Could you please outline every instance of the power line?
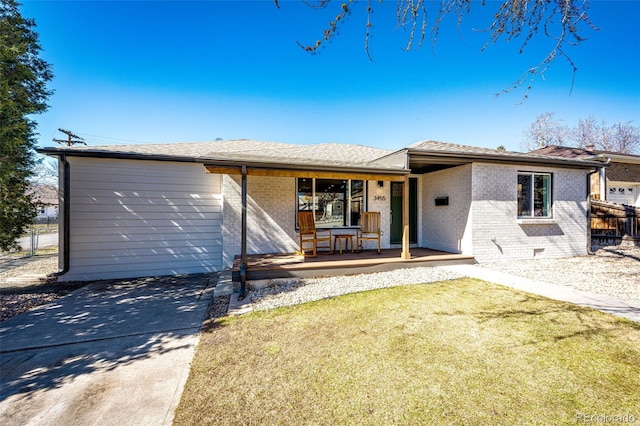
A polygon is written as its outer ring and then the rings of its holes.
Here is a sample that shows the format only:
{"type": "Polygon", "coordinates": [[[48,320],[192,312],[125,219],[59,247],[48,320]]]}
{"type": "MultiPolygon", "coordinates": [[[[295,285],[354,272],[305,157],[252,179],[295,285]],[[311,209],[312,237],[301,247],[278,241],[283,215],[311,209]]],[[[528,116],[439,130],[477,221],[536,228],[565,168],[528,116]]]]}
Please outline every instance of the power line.
{"type": "Polygon", "coordinates": [[[87,145],[83,138],[74,134],[71,131],[60,128],[57,130],[63,133],[64,133],[68,136],[67,140],[59,139],[55,139],[54,137],[53,141],[60,144],[65,144],[68,146],[79,144],[87,145]]]}
{"type": "Polygon", "coordinates": [[[134,143],[156,143],[158,142],[150,141],[146,141],[129,139],[125,139],[105,136],[96,135],[84,133],[85,137],[91,140],[109,142],[113,141],[117,142],[134,143]]]}

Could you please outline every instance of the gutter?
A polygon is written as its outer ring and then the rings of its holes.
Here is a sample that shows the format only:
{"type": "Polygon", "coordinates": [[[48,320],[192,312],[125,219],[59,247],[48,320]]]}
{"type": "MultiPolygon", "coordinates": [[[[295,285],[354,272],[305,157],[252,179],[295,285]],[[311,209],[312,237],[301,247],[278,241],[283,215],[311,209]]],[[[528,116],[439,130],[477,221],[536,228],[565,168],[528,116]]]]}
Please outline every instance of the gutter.
{"type": "Polygon", "coordinates": [[[61,154],[58,159],[62,165],[62,190],[60,196],[62,200],[63,210],[62,239],[62,245],[63,249],[62,254],[63,266],[62,270],[49,275],[57,278],[67,273],[70,268],[70,187],[70,165],[66,158],[66,154],[61,154]]]}
{"type": "Polygon", "coordinates": [[[68,156],[85,157],[98,158],[119,159],[142,160],[167,161],[184,162],[198,162],[194,157],[184,156],[179,156],[155,154],[148,154],[132,152],[103,151],[97,150],[92,151],[86,150],[67,150],[55,148],[40,148],[35,150],[42,154],[54,156],[68,156]]]}
{"type": "Polygon", "coordinates": [[[592,206],[590,193],[591,185],[591,176],[596,173],[600,173],[603,168],[597,168],[587,173],[586,178],[587,188],[586,186],[587,206],[586,212],[587,222],[587,255],[595,255],[595,253],[592,249],[591,226],[591,208],[592,206]]]}
{"type": "Polygon", "coordinates": [[[559,157],[550,157],[536,156],[524,154],[522,156],[503,154],[480,154],[465,152],[453,152],[431,151],[409,149],[409,156],[417,159],[426,157],[435,159],[466,160],[471,160],[488,162],[529,164],[558,165],[569,167],[587,168],[600,167],[607,167],[609,162],[593,160],[567,159],[559,157]]]}

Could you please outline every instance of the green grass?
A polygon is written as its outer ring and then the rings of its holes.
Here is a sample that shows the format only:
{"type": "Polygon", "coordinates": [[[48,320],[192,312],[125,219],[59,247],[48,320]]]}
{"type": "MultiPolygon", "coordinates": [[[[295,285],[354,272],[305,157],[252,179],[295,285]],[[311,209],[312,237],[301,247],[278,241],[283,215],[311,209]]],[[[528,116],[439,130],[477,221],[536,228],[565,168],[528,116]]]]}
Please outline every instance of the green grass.
{"type": "MultiPolygon", "coordinates": [[[[48,246],[50,247],[38,248],[35,253],[36,256],[41,255],[49,255],[58,254],[59,250],[58,246],[48,246]]],[[[5,252],[5,256],[12,258],[20,258],[30,256],[31,252],[28,250],[20,250],[22,251],[17,251],[6,253],[5,252]]]]}
{"type": "Polygon", "coordinates": [[[29,229],[39,230],[42,233],[58,232],[59,231],[59,227],[57,223],[53,224],[33,224],[29,225],[29,229]]]}
{"type": "Polygon", "coordinates": [[[297,306],[214,321],[202,335],[183,396],[176,413],[175,424],[548,424],[576,424],[577,414],[631,414],[640,419],[640,325],[605,314],[475,280],[463,279],[427,285],[409,286],[359,293],[297,306]]]}

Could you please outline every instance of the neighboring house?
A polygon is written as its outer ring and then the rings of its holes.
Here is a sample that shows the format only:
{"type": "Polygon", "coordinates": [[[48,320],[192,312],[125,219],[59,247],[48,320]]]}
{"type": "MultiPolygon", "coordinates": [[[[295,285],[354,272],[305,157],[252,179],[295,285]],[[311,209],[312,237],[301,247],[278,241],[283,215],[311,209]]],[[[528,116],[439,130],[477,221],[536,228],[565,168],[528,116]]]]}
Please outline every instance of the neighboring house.
{"type": "Polygon", "coordinates": [[[610,159],[610,166],[602,169],[600,174],[594,174],[591,179],[591,194],[592,198],[625,205],[640,207],[640,156],[599,150],[588,147],[584,149],[559,146],[548,146],[531,152],[537,154],[592,160],[603,160],[610,159]]]}
{"type": "Polygon", "coordinates": [[[31,188],[34,200],[38,203],[38,211],[35,219],[36,223],[55,223],[58,216],[58,191],[56,187],[49,185],[34,184],[31,188]]]}
{"type": "Polygon", "coordinates": [[[478,262],[501,260],[584,255],[588,249],[587,206],[587,178],[603,164],[597,161],[520,153],[426,141],[395,151],[345,144],[300,145],[242,140],[196,143],[58,147],[39,149],[41,153],[58,157],[60,168],[61,208],[60,281],[72,281],[218,271],[230,266],[245,242],[248,254],[291,253],[299,250],[296,230],[297,210],[313,210],[319,227],[331,227],[335,233],[355,232],[361,211],[381,211],[383,248],[402,248],[402,257],[409,257],[411,247],[423,247],[475,256],[478,262]],[[246,228],[242,224],[243,209],[246,213],[246,228]]]}

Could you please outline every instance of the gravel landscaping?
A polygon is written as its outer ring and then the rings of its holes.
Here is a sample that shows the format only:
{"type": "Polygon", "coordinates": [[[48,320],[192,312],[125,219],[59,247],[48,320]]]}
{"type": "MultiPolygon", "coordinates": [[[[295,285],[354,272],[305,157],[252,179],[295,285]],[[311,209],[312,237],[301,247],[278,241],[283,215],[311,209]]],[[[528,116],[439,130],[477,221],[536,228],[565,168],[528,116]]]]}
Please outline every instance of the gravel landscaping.
{"type": "MultiPolygon", "coordinates": [[[[570,286],[580,290],[636,301],[640,301],[640,248],[636,247],[623,248],[617,247],[599,249],[595,255],[556,259],[538,259],[481,264],[480,266],[548,283],[570,286]]],[[[282,279],[260,284],[264,287],[248,292],[254,310],[262,310],[302,303],[349,293],[399,285],[426,283],[459,278],[459,275],[437,268],[419,268],[401,269],[390,272],[345,276],[305,279],[282,279]]]]}
{"type": "Polygon", "coordinates": [[[382,288],[420,283],[428,283],[456,279],[462,276],[439,268],[427,267],[399,269],[388,272],[318,278],[296,279],[281,279],[273,280],[262,288],[248,292],[254,310],[263,310],[303,303],[350,293],[382,288]]]}
{"type": "Polygon", "coordinates": [[[629,300],[640,301],[640,247],[606,247],[597,251],[596,255],[556,259],[538,259],[482,264],[480,266],[552,284],[566,285],[581,290],[629,300]]]}
{"type": "Polygon", "coordinates": [[[24,259],[6,257],[0,258],[0,322],[40,305],[51,302],[86,284],[87,283],[61,284],[55,284],[52,280],[35,285],[30,285],[7,283],[7,280],[27,275],[41,275],[45,276],[58,270],[58,255],[47,256],[24,259]],[[19,266],[7,267],[11,265],[20,264],[19,266]]]}
{"type": "Polygon", "coordinates": [[[70,285],[48,284],[22,288],[10,293],[1,292],[0,297],[1,308],[0,311],[0,322],[38,306],[47,303],[51,302],[68,294],[74,290],[85,285],[85,283],[70,285]]]}
{"type": "MultiPolygon", "coordinates": [[[[640,247],[609,247],[598,250],[595,255],[560,259],[537,259],[483,264],[479,266],[554,284],[566,285],[581,290],[640,302],[640,247]]],[[[308,302],[349,293],[393,286],[433,282],[461,278],[457,274],[437,268],[408,268],[381,273],[302,279],[282,279],[259,283],[260,287],[248,293],[255,310],[262,310],[308,302]]],[[[31,260],[22,266],[0,271],[0,279],[2,310],[1,321],[39,305],[59,298],[85,283],[74,286],[51,284],[14,289],[8,288],[7,279],[27,274],[48,274],[57,271],[57,256],[52,256],[31,260]]],[[[229,297],[215,299],[210,313],[211,318],[226,315],[229,297]]]]}

